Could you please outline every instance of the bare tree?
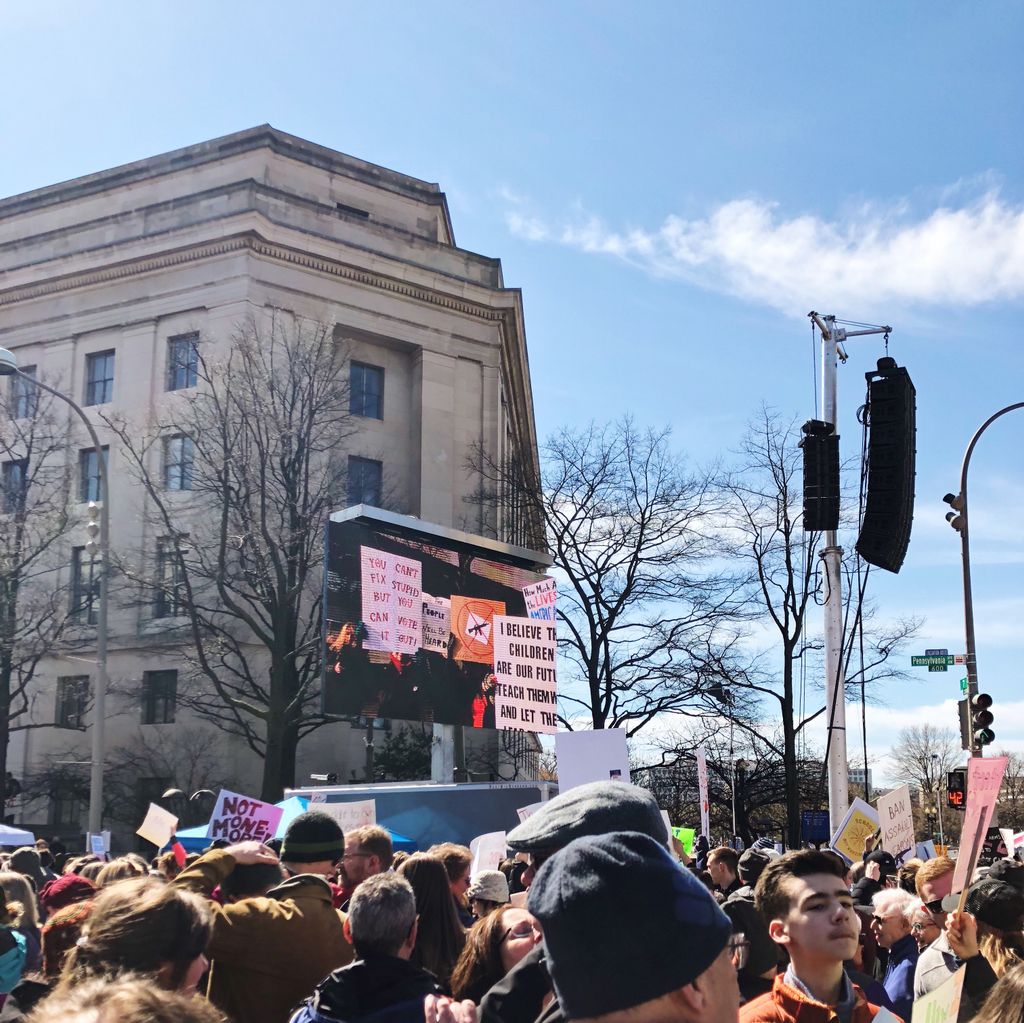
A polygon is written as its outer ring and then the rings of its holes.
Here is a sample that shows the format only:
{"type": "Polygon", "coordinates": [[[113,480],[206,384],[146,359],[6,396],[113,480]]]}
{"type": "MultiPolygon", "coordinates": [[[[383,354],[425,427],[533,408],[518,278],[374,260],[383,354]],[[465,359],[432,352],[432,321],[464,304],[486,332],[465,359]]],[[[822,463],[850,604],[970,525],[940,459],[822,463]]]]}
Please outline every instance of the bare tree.
{"type": "Polygon", "coordinates": [[[1024,829],[1024,756],[1004,749],[998,752],[997,756],[1007,756],[1008,760],[999,802],[998,812],[999,826],[1012,828],[1018,832],[1024,829]]]}
{"type": "Polygon", "coordinates": [[[294,319],[277,312],[239,326],[224,357],[198,350],[197,388],[175,396],[151,428],[121,420],[109,420],[131,470],[144,488],[150,519],[159,535],[160,561],[122,567],[142,584],[150,601],[186,639],[193,684],[182,692],[182,701],[227,732],[240,736],[264,761],[261,797],[274,801],[293,780],[298,740],[320,724],[319,701],[323,528],[329,513],[344,502],[347,462],[342,449],[353,430],[343,352],[329,325],[294,319]]]}
{"type": "Polygon", "coordinates": [[[902,728],[890,753],[895,779],[918,788],[927,802],[937,803],[945,783],[946,774],[958,765],[961,756],[959,739],[952,730],[925,723],[902,728]]]}
{"type": "MultiPolygon", "coordinates": [[[[774,641],[744,662],[738,658],[722,665],[723,687],[711,694],[718,697],[715,709],[748,734],[760,738],[783,768],[786,790],[789,846],[799,843],[801,798],[800,764],[806,760],[806,728],[824,713],[820,641],[807,616],[816,612],[819,583],[815,553],[821,534],[803,531],[802,512],[801,460],[796,423],[784,421],[765,408],[750,428],[742,448],[740,464],[726,476],[723,486],[729,507],[728,528],[734,555],[749,568],[751,601],[774,641]],[[778,738],[768,738],[763,724],[766,712],[768,720],[781,723],[778,738]],[[761,714],[751,713],[760,704],[761,714]]],[[[846,687],[852,693],[887,679],[905,677],[892,658],[920,625],[910,618],[876,625],[862,588],[847,587],[844,658],[846,687]],[[863,637],[864,663],[859,664],[860,638],[863,637]]]]}
{"type": "Polygon", "coordinates": [[[559,648],[570,675],[560,681],[561,721],[569,729],[580,716],[594,729],[622,727],[632,736],[660,714],[692,704],[717,672],[716,666],[731,638],[728,627],[743,610],[740,583],[715,560],[721,549],[715,536],[720,505],[711,475],[692,472],[670,445],[669,431],[639,430],[630,419],[554,434],[542,447],[539,480],[520,462],[500,464],[478,454],[472,464],[486,482],[479,499],[492,503],[496,495],[522,509],[525,520],[540,523],[559,584],[559,648]]]}
{"type": "MultiPolygon", "coordinates": [[[[61,578],[69,559],[69,541],[78,522],[69,509],[71,475],[68,454],[68,424],[66,415],[58,415],[54,398],[33,385],[29,378],[13,377],[0,394],[0,806],[11,793],[7,793],[7,752],[12,731],[53,726],[56,708],[36,707],[36,682],[41,660],[61,647],[88,636],[75,628],[80,624],[86,626],[97,590],[89,583],[92,562],[81,548],[77,594],[71,594],[66,575],[61,578]]],[[[75,692],[75,715],[82,717],[90,704],[87,690],[75,692]]]]}

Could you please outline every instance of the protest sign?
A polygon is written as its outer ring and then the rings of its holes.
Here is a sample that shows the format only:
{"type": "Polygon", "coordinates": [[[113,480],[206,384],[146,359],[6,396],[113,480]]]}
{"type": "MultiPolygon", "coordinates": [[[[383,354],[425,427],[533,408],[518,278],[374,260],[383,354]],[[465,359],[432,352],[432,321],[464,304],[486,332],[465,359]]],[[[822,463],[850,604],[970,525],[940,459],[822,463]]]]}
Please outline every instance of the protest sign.
{"type": "Polygon", "coordinates": [[[912,1010],[911,1023],[956,1023],[959,1011],[965,974],[967,968],[965,964],[934,990],[915,999],[912,1010]]]}
{"type": "Polygon", "coordinates": [[[362,648],[369,650],[414,654],[420,647],[422,627],[422,593],[421,588],[422,564],[418,561],[366,546],[360,546],[362,618],[366,630],[362,648]]]}
{"type": "Polygon", "coordinates": [[[522,587],[528,615],[532,619],[554,620],[556,615],[557,589],[556,579],[550,577],[546,577],[539,582],[522,587]]]}
{"type": "Polygon", "coordinates": [[[630,781],[629,762],[624,728],[565,732],[556,732],[555,741],[556,766],[560,793],[564,793],[575,787],[589,782],[615,780],[630,781]]]}
{"type": "Polygon", "coordinates": [[[422,642],[424,650],[431,651],[447,656],[449,649],[451,602],[448,598],[436,597],[423,592],[422,597],[422,642]]]}
{"type": "Polygon", "coordinates": [[[494,616],[505,614],[505,603],[501,601],[453,595],[451,599],[450,630],[455,639],[452,657],[456,660],[487,664],[494,664],[495,652],[492,633],[494,616]]]}
{"type": "Polygon", "coordinates": [[[232,844],[246,840],[266,842],[274,837],[284,811],[281,807],[226,790],[221,790],[208,825],[207,836],[211,839],[226,839],[232,844]]]}
{"type": "Polygon", "coordinates": [[[692,855],[695,839],[695,829],[680,827],[671,827],[671,834],[682,844],[684,851],[688,856],[692,855]]]}
{"type": "Polygon", "coordinates": [[[1012,857],[1014,849],[1014,836],[1012,828],[999,828],[998,830],[1005,848],[1004,856],[1012,857]]]}
{"type": "Polygon", "coordinates": [[[543,801],[539,801],[524,807],[516,809],[517,815],[520,823],[524,822],[538,810],[545,805],[543,801]]]}
{"type": "Polygon", "coordinates": [[[915,849],[916,844],[909,786],[904,785],[876,798],[881,834],[881,848],[898,858],[904,853],[915,849]]]}
{"type": "Polygon", "coordinates": [[[471,877],[476,877],[482,870],[496,870],[504,857],[507,849],[506,832],[501,831],[484,834],[475,838],[470,843],[472,858],[470,873],[471,877]]]}
{"type": "Polygon", "coordinates": [[[926,860],[936,858],[938,854],[933,840],[928,840],[921,843],[917,843],[915,854],[918,859],[926,860]]]}
{"type": "Polygon", "coordinates": [[[376,824],[376,805],[374,799],[365,800],[344,802],[328,802],[316,805],[317,811],[325,813],[334,818],[345,834],[356,828],[376,824]]]}
{"type": "Polygon", "coordinates": [[[708,786],[708,776],[705,751],[703,747],[699,747],[695,755],[696,759],[701,819],[701,834],[710,837],[710,820],[708,786]]]}
{"type": "Polygon", "coordinates": [[[830,846],[852,862],[860,860],[864,854],[864,840],[875,832],[879,826],[879,817],[874,807],[858,797],[852,801],[851,805],[832,838],[830,846]]]}
{"type": "Polygon", "coordinates": [[[667,810],[661,809],[660,811],[666,830],[666,845],[670,852],[673,851],[673,845],[672,841],[673,835],[673,830],[667,810]]]}
{"type": "Polygon", "coordinates": [[[161,849],[168,843],[177,830],[178,818],[161,807],[151,802],[144,820],[135,833],[161,849]]]}
{"type": "Polygon", "coordinates": [[[971,757],[968,761],[967,795],[963,826],[961,832],[960,852],[957,858],[951,889],[952,893],[965,892],[974,870],[984,842],[998,798],[1007,762],[1007,756],[997,757],[971,757]]]}
{"type": "Polygon", "coordinates": [[[557,653],[556,630],[553,624],[530,619],[494,614],[493,619],[493,647],[495,684],[495,722],[498,729],[507,728],[552,734],[556,732],[556,657],[557,653]]]}
{"type": "Polygon", "coordinates": [[[110,850],[110,831],[106,830],[97,834],[87,833],[87,851],[98,856],[105,856],[110,850]]]}

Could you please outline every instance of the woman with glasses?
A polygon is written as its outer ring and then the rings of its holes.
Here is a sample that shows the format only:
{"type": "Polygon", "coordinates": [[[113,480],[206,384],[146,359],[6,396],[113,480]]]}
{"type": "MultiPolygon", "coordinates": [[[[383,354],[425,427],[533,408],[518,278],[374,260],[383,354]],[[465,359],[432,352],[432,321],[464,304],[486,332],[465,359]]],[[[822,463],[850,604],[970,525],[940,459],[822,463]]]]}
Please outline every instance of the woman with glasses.
{"type": "Polygon", "coordinates": [[[452,974],[451,985],[453,997],[458,1000],[469,999],[479,1003],[486,992],[526,956],[542,938],[537,920],[524,909],[504,905],[491,912],[473,926],[467,935],[466,944],[452,974]]]}
{"type": "Polygon", "coordinates": [[[919,951],[922,951],[938,938],[941,932],[940,928],[923,904],[919,903],[911,915],[911,932],[917,943],[919,951]]]}

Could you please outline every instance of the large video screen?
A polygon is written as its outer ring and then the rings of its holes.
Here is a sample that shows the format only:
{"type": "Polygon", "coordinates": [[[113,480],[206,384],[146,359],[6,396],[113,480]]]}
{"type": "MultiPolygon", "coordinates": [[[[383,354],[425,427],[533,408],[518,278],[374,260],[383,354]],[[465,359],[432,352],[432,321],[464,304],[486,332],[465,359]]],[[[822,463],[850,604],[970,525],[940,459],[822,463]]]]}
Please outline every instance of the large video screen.
{"type": "Polygon", "coordinates": [[[552,733],[556,731],[556,663],[555,580],[543,574],[543,564],[501,547],[482,546],[467,535],[364,516],[328,522],[326,544],[323,711],[331,716],[383,718],[552,733]]]}

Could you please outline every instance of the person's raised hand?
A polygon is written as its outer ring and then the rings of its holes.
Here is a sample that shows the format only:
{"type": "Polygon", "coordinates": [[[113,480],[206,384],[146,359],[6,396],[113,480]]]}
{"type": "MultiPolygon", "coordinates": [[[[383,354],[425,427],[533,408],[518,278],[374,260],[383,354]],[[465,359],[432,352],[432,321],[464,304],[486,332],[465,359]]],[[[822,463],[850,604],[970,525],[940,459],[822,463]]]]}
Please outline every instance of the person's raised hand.
{"type": "Polygon", "coordinates": [[[864,876],[869,879],[875,881],[879,881],[881,876],[881,864],[875,861],[873,861],[866,864],[864,872],[864,876]]]}
{"type": "Polygon", "coordinates": [[[249,865],[280,862],[278,856],[267,846],[256,840],[249,840],[227,847],[224,851],[233,857],[237,865],[249,865]]]}
{"type": "Polygon", "coordinates": [[[477,1005],[470,1000],[456,1001],[446,996],[426,995],[424,1003],[424,1023],[478,1023],[477,1005]]]}
{"type": "Polygon", "coordinates": [[[976,918],[969,913],[954,911],[947,915],[945,929],[948,943],[957,957],[962,960],[970,959],[981,952],[978,941],[978,931],[976,918]]]}

